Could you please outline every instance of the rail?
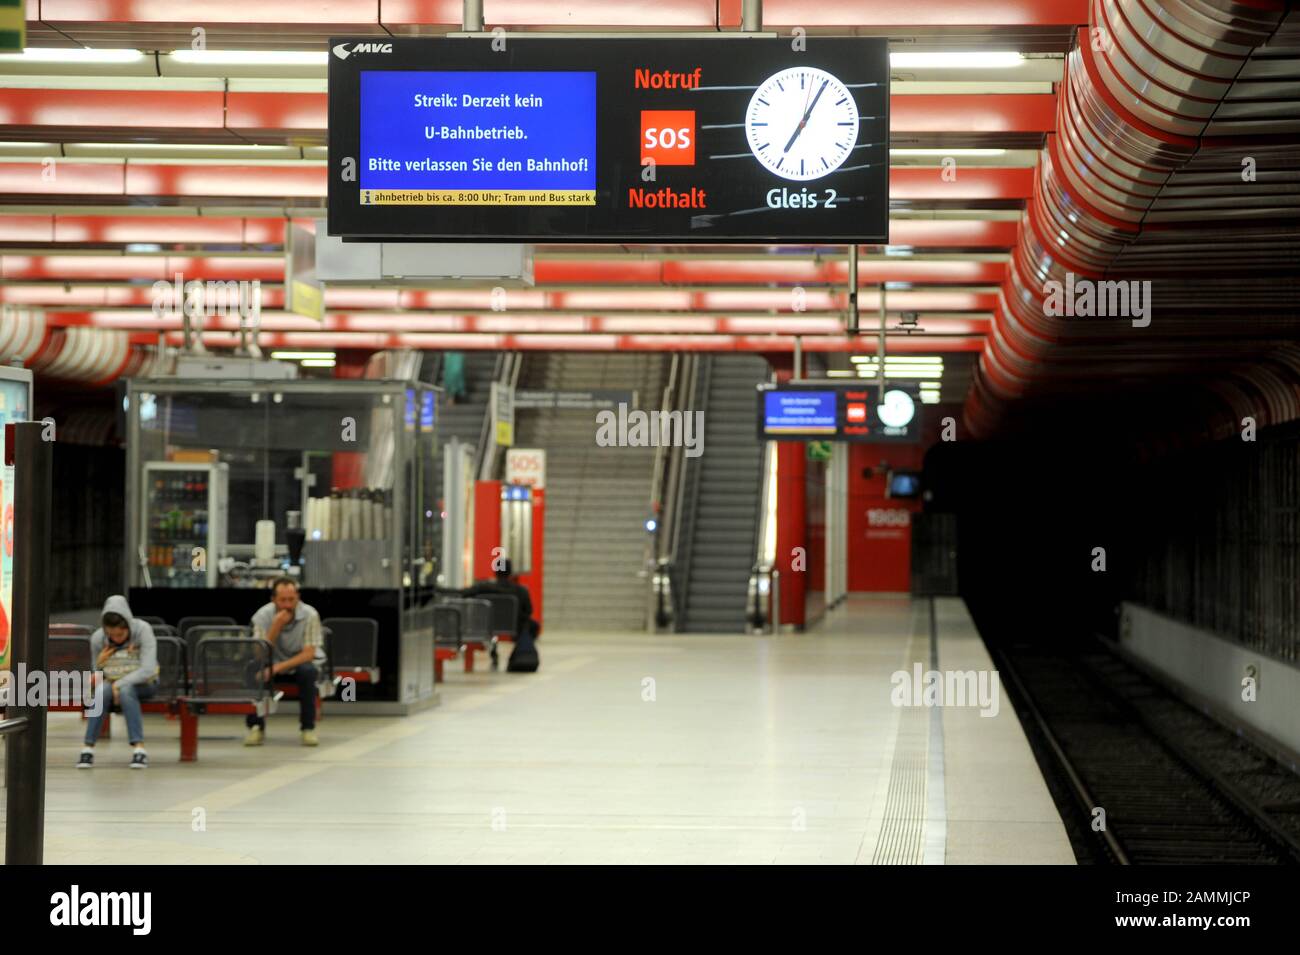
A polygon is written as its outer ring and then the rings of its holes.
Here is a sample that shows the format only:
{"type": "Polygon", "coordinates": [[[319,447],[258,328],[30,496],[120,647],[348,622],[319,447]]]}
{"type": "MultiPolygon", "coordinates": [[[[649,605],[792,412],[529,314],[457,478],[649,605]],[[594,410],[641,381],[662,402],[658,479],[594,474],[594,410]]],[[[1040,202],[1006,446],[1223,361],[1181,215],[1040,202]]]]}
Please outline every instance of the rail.
{"type": "MultiPolygon", "coordinates": [[[[684,447],[661,444],[656,450],[649,505],[649,510],[656,522],[646,559],[646,571],[650,584],[648,595],[648,630],[664,629],[680,619],[682,591],[674,585],[679,579],[678,554],[680,546],[688,468],[684,447]]],[[[675,353],[661,401],[661,411],[681,411],[684,415],[700,409],[708,389],[698,389],[700,377],[700,356],[688,353],[675,353]]]]}

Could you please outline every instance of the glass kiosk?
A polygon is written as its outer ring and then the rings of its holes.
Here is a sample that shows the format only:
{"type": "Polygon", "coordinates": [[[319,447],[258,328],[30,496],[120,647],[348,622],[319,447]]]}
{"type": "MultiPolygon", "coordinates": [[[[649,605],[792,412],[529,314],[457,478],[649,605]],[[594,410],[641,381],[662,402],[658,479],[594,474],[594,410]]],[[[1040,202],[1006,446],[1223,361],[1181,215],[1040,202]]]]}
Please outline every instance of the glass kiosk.
{"type": "Polygon", "coordinates": [[[127,386],[127,507],[126,550],[129,597],[134,613],[159,616],[173,624],[186,615],[231,616],[242,625],[268,600],[271,580],[284,574],[299,578],[303,599],[323,617],[369,617],[379,623],[378,684],[359,686],[347,712],[405,713],[435,700],[431,603],[436,575],[433,547],[438,498],[434,473],[436,388],[415,382],[370,380],[291,380],[287,381],[132,379],[127,386]]]}

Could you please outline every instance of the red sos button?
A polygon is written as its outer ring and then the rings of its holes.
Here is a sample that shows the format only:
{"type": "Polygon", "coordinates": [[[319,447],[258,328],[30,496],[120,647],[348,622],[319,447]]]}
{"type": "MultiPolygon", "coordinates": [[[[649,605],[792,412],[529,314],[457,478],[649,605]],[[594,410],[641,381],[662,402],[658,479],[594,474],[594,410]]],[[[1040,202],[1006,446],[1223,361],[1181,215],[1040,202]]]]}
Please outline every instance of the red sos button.
{"type": "Polygon", "coordinates": [[[865,404],[861,403],[848,403],[846,406],[846,420],[850,423],[864,423],[867,419],[867,408],[865,404]]]}
{"type": "Polygon", "coordinates": [[[641,130],[640,155],[642,164],[651,159],[657,165],[672,166],[695,165],[695,110],[642,110],[641,115],[641,130]]]}

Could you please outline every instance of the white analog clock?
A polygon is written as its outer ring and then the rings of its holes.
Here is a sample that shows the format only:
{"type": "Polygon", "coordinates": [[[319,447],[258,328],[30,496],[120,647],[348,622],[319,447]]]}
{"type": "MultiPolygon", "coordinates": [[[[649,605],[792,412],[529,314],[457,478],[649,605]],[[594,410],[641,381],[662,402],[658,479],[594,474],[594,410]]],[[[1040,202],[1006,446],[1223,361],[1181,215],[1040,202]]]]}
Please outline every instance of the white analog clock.
{"type": "Polygon", "coordinates": [[[745,125],[749,147],[760,163],[779,176],[796,181],[812,180],[833,172],[849,157],[858,137],[859,117],[857,106],[851,91],[837,78],[818,68],[800,66],[786,69],[769,77],[754,92],[745,115],[745,125]]]}
{"type": "Polygon", "coordinates": [[[915,413],[915,402],[907,392],[895,389],[884,392],[884,403],[878,407],[878,414],[882,423],[889,427],[900,428],[904,427],[912,421],[915,413]]]}

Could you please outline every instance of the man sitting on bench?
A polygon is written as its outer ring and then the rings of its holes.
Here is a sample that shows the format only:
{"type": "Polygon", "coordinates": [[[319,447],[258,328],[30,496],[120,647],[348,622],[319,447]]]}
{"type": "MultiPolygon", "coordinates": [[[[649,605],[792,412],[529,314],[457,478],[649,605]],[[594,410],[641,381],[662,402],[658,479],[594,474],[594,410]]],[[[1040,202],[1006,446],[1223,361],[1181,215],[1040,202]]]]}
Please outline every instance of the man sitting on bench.
{"type": "MultiPolygon", "coordinates": [[[[280,683],[292,682],[297,685],[300,711],[301,739],[303,746],[318,746],[315,724],[318,670],[313,662],[322,643],[321,618],[315,609],[300,601],[297,582],[292,577],[279,577],[272,586],[272,601],[261,608],[253,616],[251,622],[255,637],[271,642],[273,650],[271,678],[280,683]]],[[[243,745],[250,746],[263,745],[265,722],[263,718],[251,714],[246,719],[248,731],[243,745]]]]}

